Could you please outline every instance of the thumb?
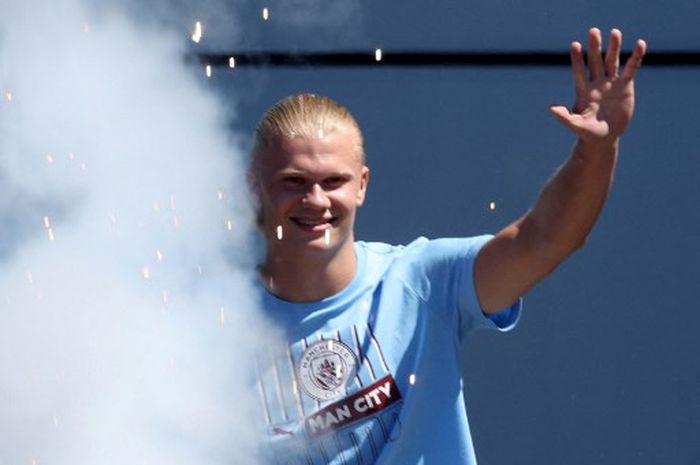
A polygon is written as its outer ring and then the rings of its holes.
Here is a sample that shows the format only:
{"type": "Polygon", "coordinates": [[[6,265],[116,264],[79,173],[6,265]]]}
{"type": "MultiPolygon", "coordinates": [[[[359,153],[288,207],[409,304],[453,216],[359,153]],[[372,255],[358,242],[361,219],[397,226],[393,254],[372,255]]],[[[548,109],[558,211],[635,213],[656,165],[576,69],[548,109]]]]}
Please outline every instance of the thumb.
{"type": "Polygon", "coordinates": [[[550,105],[549,108],[550,112],[562,123],[567,124],[570,120],[571,114],[566,106],[560,105],[550,105]]]}
{"type": "Polygon", "coordinates": [[[550,105],[549,110],[559,121],[573,131],[577,130],[573,119],[579,115],[571,113],[567,107],[560,105],[550,105]]]}

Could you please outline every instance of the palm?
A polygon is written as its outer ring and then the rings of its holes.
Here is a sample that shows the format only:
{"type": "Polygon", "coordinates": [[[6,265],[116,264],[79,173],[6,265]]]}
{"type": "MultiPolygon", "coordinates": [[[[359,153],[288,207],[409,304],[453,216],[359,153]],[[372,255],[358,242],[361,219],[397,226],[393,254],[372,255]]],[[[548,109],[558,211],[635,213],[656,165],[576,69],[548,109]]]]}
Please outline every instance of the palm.
{"type": "Polygon", "coordinates": [[[611,33],[609,46],[604,61],[601,52],[602,41],[599,29],[592,29],[589,34],[588,71],[584,63],[581,43],[574,42],[571,47],[572,67],[576,90],[576,102],[572,112],[562,106],[554,106],[550,109],[560,121],[568,127],[583,140],[615,140],[623,133],[632,116],[634,108],[634,77],[646,50],[646,45],[642,40],[638,41],[632,55],[626,64],[622,74],[618,73],[622,37],[620,31],[614,29],[611,33]]]}
{"type": "Polygon", "coordinates": [[[598,82],[594,82],[577,97],[577,103],[574,108],[579,112],[572,117],[576,121],[579,135],[589,134],[595,137],[603,137],[610,136],[617,137],[622,134],[632,116],[634,107],[634,90],[632,81],[619,78],[606,78],[598,82]]]}

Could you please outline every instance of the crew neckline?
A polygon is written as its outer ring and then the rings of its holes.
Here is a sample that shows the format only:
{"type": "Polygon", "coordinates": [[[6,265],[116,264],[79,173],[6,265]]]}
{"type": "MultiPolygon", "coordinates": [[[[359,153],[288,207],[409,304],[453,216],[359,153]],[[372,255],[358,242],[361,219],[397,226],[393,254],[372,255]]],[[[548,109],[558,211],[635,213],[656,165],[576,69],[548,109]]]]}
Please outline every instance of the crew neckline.
{"type": "Polygon", "coordinates": [[[271,292],[265,287],[259,279],[256,282],[263,292],[264,299],[272,302],[277,309],[285,307],[292,311],[312,311],[324,308],[334,308],[348,296],[353,294],[361,285],[362,278],[365,274],[366,260],[366,253],[365,248],[360,245],[359,240],[353,243],[356,259],[356,268],[354,277],[348,285],[337,293],[319,300],[307,302],[294,302],[282,299],[271,292]]]}

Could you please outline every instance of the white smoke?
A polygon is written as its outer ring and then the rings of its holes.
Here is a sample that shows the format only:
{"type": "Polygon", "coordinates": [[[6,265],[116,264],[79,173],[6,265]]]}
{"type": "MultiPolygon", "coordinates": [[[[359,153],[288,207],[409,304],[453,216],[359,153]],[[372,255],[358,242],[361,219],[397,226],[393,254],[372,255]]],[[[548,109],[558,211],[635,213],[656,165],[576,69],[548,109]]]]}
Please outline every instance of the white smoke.
{"type": "Polygon", "coordinates": [[[250,363],[269,329],[255,312],[248,242],[253,218],[246,195],[241,151],[226,130],[226,117],[215,97],[202,88],[203,75],[185,67],[182,57],[189,32],[142,27],[114,8],[91,9],[75,0],[17,0],[1,7],[0,20],[0,459],[1,465],[220,464],[255,464],[255,398],[250,363]]]}
{"type": "Polygon", "coordinates": [[[271,10],[279,22],[291,29],[302,30],[307,33],[299,36],[307,36],[309,32],[313,32],[312,36],[316,36],[315,45],[313,41],[309,44],[318,46],[329,40],[362,41],[367,35],[365,31],[362,4],[357,0],[271,0],[269,4],[271,10]],[[320,33],[322,38],[317,37],[320,33]]]}

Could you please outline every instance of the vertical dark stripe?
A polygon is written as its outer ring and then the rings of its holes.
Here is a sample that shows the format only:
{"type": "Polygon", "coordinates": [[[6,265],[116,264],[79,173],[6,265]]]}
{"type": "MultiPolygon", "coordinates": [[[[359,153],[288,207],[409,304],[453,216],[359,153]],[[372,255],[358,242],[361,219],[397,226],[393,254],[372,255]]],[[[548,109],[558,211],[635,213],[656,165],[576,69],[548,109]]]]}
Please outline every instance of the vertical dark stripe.
{"type": "Polygon", "coordinates": [[[366,354],[361,354],[361,345],[358,334],[356,326],[353,326],[353,330],[359,354],[360,354],[360,359],[362,363],[366,364],[370,372],[370,373],[373,382],[377,379],[373,366],[370,360],[366,356],[366,354]]]}
{"type": "Polygon", "coordinates": [[[371,339],[374,345],[378,352],[380,360],[383,366],[387,373],[391,372],[389,368],[380,345],[378,341],[375,336],[371,326],[369,322],[367,322],[366,325],[368,329],[371,339]]]}
{"type": "Polygon", "coordinates": [[[264,384],[262,379],[262,375],[260,371],[259,361],[256,357],[255,361],[257,377],[258,377],[258,386],[262,404],[266,415],[267,424],[270,425],[272,422],[269,407],[267,403],[266,393],[264,388],[264,384]]]}
{"type": "Polygon", "coordinates": [[[357,371],[356,375],[355,380],[359,387],[360,388],[364,387],[364,383],[362,381],[360,377],[360,373],[362,361],[362,357],[361,350],[357,336],[356,326],[353,325],[353,344],[355,348],[355,353],[357,357],[358,363],[357,371]]]}
{"type": "MultiPolygon", "coordinates": [[[[358,388],[362,388],[363,384],[359,376],[359,370],[360,368],[359,363],[361,363],[361,359],[358,355],[360,351],[359,352],[359,348],[355,352],[356,360],[358,361],[357,372],[355,376],[354,380],[358,388]]],[[[344,342],[341,335],[340,330],[336,330],[338,341],[343,342],[344,342]]],[[[345,345],[352,346],[349,343],[345,345]]],[[[347,394],[347,389],[346,392],[347,394]]]]}
{"type": "Polygon", "coordinates": [[[321,439],[319,440],[318,441],[318,445],[322,455],[326,463],[326,465],[329,465],[330,464],[330,460],[328,455],[324,447],[323,446],[322,439],[321,439]]]}
{"type": "Polygon", "coordinates": [[[355,456],[359,465],[363,465],[363,460],[361,452],[357,438],[354,432],[350,432],[349,435],[355,452],[355,456]]]}
{"type": "Polygon", "coordinates": [[[389,434],[385,425],[384,424],[383,419],[382,421],[381,416],[377,415],[376,419],[379,424],[382,431],[382,433],[384,437],[385,443],[389,443],[389,434]]]}
{"type": "MultiPolygon", "coordinates": [[[[320,409],[322,404],[320,400],[314,398],[316,406],[316,410],[318,410],[320,409]]],[[[323,342],[324,338],[322,334],[319,335],[319,340],[323,342]]],[[[305,348],[305,349],[308,348],[308,344],[305,348]]],[[[304,340],[306,344],[306,337],[304,340]]]]}
{"type": "Polygon", "coordinates": [[[340,457],[342,465],[347,465],[344,456],[340,441],[339,441],[337,433],[334,433],[333,436],[335,440],[337,451],[338,449],[338,456],[340,457]]]}
{"type": "Polygon", "coordinates": [[[280,404],[283,415],[283,419],[285,422],[289,420],[289,416],[284,398],[282,386],[278,368],[276,359],[277,358],[273,357],[273,373],[275,381],[276,387],[276,391],[279,404],[280,404]]]}
{"type": "Polygon", "coordinates": [[[378,457],[378,451],[372,434],[372,430],[370,426],[366,427],[367,435],[373,454],[375,461],[378,457]]]}
{"type": "Polygon", "coordinates": [[[297,403],[298,411],[300,418],[305,416],[301,391],[302,388],[297,377],[297,374],[293,358],[291,346],[287,346],[287,352],[288,358],[291,374],[291,378],[293,383],[292,390],[294,396],[297,403]]]}

